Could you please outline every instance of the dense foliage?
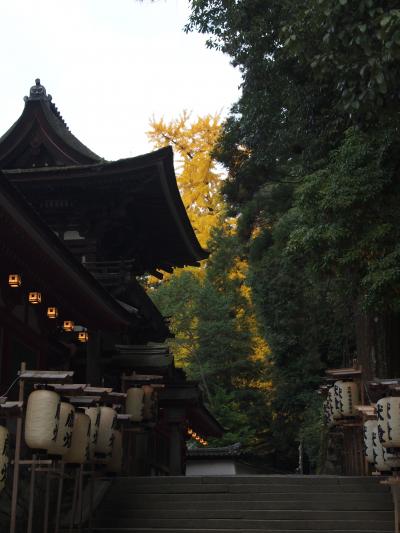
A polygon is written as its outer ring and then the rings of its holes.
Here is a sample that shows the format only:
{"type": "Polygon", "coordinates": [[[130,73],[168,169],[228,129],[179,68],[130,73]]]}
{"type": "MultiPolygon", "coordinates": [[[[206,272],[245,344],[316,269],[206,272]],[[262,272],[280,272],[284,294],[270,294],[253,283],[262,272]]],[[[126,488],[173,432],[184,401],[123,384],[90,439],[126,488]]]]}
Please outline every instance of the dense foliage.
{"type": "Polygon", "coordinates": [[[307,434],[308,454],[315,456],[318,446],[309,440],[307,408],[315,405],[314,391],[324,367],[351,363],[360,341],[354,324],[360,313],[371,314],[376,322],[389,313],[398,313],[400,299],[399,237],[400,217],[399,165],[400,57],[400,11],[396,1],[361,0],[356,3],[345,0],[234,0],[190,0],[192,13],[187,29],[209,34],[208,44],[227,53],[243,75],[242,95],[225,122],[215,154],[230,172],[223,190],[232,215],[239,216],[238,234],[249,259],[248,282],[254,294],[260,321],[271,351],[272,403],[271,429],[274,446],[294,465],[298,440],[307,434]]]}
{"type": "Polygon", "coordinates": [[[191,222],[203,246],[207,245],[210,251],[210,259],[200,268],[188,268],[176,271],[161,282],[150,280],[152,297],[164,314],[171,317],[171,328],[175,335],[171,342],[177,363],[184,367],[189,377],[200,382],[206,403],[226,430],[224,436],[217,444],[231,444],[239,442],[247,448],[262,454],[269,450],[271,442],[267,435],[269,426],[270,410],[268,406],[270,386],[266,376],[268,347],[259,333],[250,290],[246,283],[248,265],[243,256],[242,246],[235,234],[236,220],[225,216],[225,206],[220,192],[223,181],[211,154],[221,130],[218,117],[210,115],[193,119],[184,112],[179,118],[168,123],[162,120],[152,120],[148,136],[157,148],[170,143],[175,149],[178,185],[191,222]]]}

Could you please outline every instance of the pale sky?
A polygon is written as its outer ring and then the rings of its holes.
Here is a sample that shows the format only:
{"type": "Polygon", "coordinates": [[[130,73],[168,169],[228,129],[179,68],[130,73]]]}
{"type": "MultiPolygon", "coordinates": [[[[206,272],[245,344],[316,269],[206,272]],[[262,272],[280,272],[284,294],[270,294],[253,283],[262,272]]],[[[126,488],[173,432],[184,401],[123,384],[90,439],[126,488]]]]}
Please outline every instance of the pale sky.
{"type": "Polygon", "coordinates": [[[152,150],[145,133],[151,116],[173,119],[184,109],[191,110],[193,116],[218,112],[226,113],[239,96],[240,73],[229,64],[229,58],[218,52],[206,49],[204,37],[196,34],[185,34],[182,29],[188,17],[188,4],[186,0],[160,0],[156,2],[129,0],[0,0],[0,43],[1,57],[0,110],[0,136],[4,133],[20,115],[24,104],[23,99],[37,76],[51,95],[73,134],[99,155],[111,160],[141,154],[152,150]]]}

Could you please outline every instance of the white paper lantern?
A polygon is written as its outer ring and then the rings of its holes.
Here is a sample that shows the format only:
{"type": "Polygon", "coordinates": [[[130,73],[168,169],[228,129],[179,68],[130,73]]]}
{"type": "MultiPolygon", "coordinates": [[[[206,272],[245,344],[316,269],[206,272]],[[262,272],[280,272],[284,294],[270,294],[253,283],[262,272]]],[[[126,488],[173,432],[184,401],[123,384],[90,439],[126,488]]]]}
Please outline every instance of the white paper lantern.
{"type": "Polygon", "coordinates": [[[89,454],[90,428],[90,420],[89,416],[82,412],[78,411],[75,414],[72,434],[71,445],[64,457],[64,461],[67,463],[76,464],[83,464],[88,460],[89,454]]]}
{"type": "Polygon", "coordinates": [[[357,384],[353,382],[347,381],[337,381],[334,386],[335,390],[335,397],[338,404],[339,411],[341,417],[353,416],[356,414],[355,407],[360,402],[359,395],[359,388],[357,384]]]}
{"type": "Polygon", "coordinates": [[[126,405],[126,413],[130,415],[132,421],[136,422],[140,422],[143,420],[144,396],[144,390],[140,387],[132,387],[127,390],[126,405]]]}
{"type": "Polygon", "coordinates": [[[400,397],[390,397],[386,399],[386,418],[384,426],[384,429],[386,429],[386,433],[384,436],[384,440],[381,444],[386,448],[400,448],[400,397]]]}
{"type": "Polygon", "coordinates": [[[336,397],[335,390],[335,386],[332,386],[328,391],[328,395],[327,399],[328,407],[330,409],[333,422],[341,417],[341,415],[339,407],[339,401],[336,397]]]}
{"type": "Polygon", "coordinates": [[[56,440],[52,442],[51,446],[48,449],[48,454],[53,455],[62,456],[66,454],[71,445],[72,433],[73,429],[75,409],[70,403],[66,402],[60,402],[60,414],[58,431],[56,440]]]}
{"type": "Polygon", "coordinates": [[[48,390],[35,390],[29,396],[27,404],[25,423],[25,441],[28,447],[35,449],[47,450],[57,438],[60,410],[60,397],[56,392],[48,390]]]}
{"type": "Polygon", "coordinates": [[[386,397],[381,399],[376,403],[377,419],[377,427],[378,437],[380,442],[382,446],[387,446],[388,440],[388,436],[389,432],[388,423],[387,410],[390,399],[386,397]]]}
{"type": "Polygon", "coordinates": [[[89,417],[91,421],[90,428],[90,438],[89,449],[90,459],[93,459],[94,457],[98,436],[100,421],[100,406],[86,408],[85,412],[89,417]]]}
{"type": "Polygon", "coordinates": [[[370,464],[374,464],[373,439],[373,433],[377,434],[377,422],[374,420],[369,420],[364,423],[363,429],[364,443],[364,452],[367,460],[370,464]]]}
{"type": "Polygon", "coordinates": [[[4,489],[6,482],[7,478],[7,474],[9,459],[9,434],[8,430],[4,427],[0,425],[0,493],[4,489]]]}
{"type": "Polygon", "coordinates": [[[110,407],[102,406],[100,409],[100,421],[97,442],[95,448],[95,452],[107,456],[111,456],[112,452],[113,443],[114,435],[114,430],[116,425],[117,415],[116,411],[110,407]]]}
{"type": "Polygon", "coordinates": [[[376,425],[372,432],[374,462],[374,464],[377,470],[384,472],[388,471],[392,469],[396,469],[400,468],[400,455],[398,456],[387,452],[387,451],[382,445],[379,440],[378,432],[378,428],[376,425]]]}
{"type": "Polygon", "coordinates": [[[114,439],[113,444],[112,455],[110,460],[107,466],[107,471],[114,473],[120,473],[122,469],[123,448],[122,443],[122,433],[118,430],[114,430],[114,439]]]}
{"type": "Polygon", "coordinates": [[[143,420],[153,420],[156,416],[156,395],[154,389],[151,385],[145,385],[142,387],[144,392],[143,407],[143,420]]]}

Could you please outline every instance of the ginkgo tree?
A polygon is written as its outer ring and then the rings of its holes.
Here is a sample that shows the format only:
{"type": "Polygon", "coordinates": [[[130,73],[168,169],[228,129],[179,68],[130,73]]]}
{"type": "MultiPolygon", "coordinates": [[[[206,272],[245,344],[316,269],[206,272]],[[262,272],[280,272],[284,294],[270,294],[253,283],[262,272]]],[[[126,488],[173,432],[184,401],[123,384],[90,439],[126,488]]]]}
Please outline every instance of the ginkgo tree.
{"type": "Polygon", "coordinates": [[[158,120],[153,118],[150,123],[150,129],[147,134],[154,146],[160,148],[169,145],[173,146],[175,152],[178,184],[185,207],[197,236],[202,246],[205,247],[210,237],[210,230],[217,225],[223,206],[220,191],[221,187],[222,173],[212,156],[212,151],[220,134],[221,128],[221,123],[219,114],[203,116],[192,120],[190,113],[184,111],[177,119],[167,122],[162,118],[158,120]]]}

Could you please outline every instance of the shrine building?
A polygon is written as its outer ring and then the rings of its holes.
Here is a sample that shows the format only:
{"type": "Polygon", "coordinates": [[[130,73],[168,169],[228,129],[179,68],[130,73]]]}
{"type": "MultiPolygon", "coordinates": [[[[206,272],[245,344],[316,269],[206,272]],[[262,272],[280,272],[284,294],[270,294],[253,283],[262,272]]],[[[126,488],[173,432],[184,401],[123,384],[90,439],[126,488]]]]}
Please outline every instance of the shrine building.
{"type": "MultiPolygon", "coordinates": [[[[2,395],[16,379],[22,360],[30,369],[73,370],[75,382],[124,390],[132,383],[151,383],[158,391],[157,411],[151,422],[139,424],[130,436],[132,452],[127,461],[127,472],[140,475],[155,473],[181,475],[185,470],[185,443],[192,432],[205,438],[222,435],[222,428],[204,405],[198,384],[187,380],[183,370],[175,367],[174,358],[165,341],[172,336],[167,322],[137,280],[138,276],[152,275],[162,279],[163,272],[171,273],[175,267],[196,266],[208,256],[198,242],[181,199],[174,170],[172,147],[168,147],[141,156],[108,162],[90,150],[72,134],[49,94],[38,78],[25,102],[21,116],[0,139],[0,380],[2,395]]],[[[12,399],[12,387],[8,395],[12,399]]]]}

